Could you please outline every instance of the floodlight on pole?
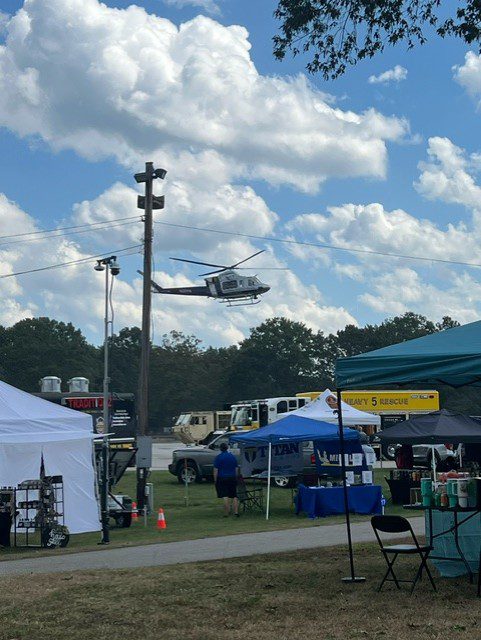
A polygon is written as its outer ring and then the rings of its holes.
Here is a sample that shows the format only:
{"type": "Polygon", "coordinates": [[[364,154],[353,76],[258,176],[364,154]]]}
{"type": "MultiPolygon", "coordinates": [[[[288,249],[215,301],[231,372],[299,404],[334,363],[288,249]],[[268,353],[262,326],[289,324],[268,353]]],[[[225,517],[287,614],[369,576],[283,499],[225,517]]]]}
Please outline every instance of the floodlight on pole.
{"type": "Polygon", "coordinates": [[[105,271],[105,305],[104,328],[104,365],[103,388],[103,418],[104,430],[102,446],[101,498],[102,534],[101,544],[108,544],[110,540],[109,533],[109,461],[109,385],[110,381],[109,374],[109,353],[108,349],[109,331],[112,321],[109,317],[109,274],[113,277],[119,275],[120,269],[115,256],[112,256],[98,260],[94,267],[95,271],[105,271]]]}

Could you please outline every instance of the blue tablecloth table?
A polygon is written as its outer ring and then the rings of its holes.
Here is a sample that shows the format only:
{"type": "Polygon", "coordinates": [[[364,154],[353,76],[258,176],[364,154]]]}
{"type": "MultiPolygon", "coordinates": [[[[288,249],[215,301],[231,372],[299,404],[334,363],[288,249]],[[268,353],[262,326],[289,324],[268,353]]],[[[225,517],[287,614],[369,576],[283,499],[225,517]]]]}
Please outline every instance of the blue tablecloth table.
{"type": "MultiPolygon", "coordinates": [[[[298,488],[298,493],[296,497],[296,513],[305,512],[311,518],[341,514],[345,514],[344,504],[343,487],[310,487],[300,484],[298,488]]],[[[365,515],[382,513],[381,498],[382,500],[382,490],[381,486],[375,485],[358,485],[353,486],[348,486],[348,501],[349,511],[353,513],[365,515]]]]}

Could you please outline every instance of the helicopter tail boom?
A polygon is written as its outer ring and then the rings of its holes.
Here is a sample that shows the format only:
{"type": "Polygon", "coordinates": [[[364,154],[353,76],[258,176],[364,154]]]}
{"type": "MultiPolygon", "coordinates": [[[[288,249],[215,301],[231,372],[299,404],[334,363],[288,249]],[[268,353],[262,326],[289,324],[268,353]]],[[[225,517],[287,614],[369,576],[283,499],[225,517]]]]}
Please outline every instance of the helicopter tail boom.
{"type": "MultiPolygon", "coordinates": [[[[184,296],[187,295],[196,296],[211,297],[211,296],[208,286],[177,287],[171,288],[163,288],[155,282],[151,280],[152,293],[157,293],[171,295],[180,295],[184,296]]],[[[143,272],[139,271],[137,272],[143,276],[143,272]]]]}

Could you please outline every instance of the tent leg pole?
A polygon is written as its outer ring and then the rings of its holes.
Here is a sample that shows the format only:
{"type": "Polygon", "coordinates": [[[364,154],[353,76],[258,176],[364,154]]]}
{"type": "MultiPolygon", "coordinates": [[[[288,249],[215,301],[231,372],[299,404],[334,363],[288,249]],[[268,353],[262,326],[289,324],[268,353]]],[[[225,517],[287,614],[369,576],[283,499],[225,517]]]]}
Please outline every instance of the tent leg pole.
{"type": "Polygon", "coordinates": [[[272,445],[269,441],[268,458],[268,469],[267,486],[267,490],[266,513],[266,520],[269,520],[270,501],[271,477],[271,469],[272,449],[272,445]]]}
{"type": "Polygon", "coordinates": [[[347,532],[349,554],[350,568],[350,576],[342,578],[343,582],[355,583],[364,582],[365,578],[363,577],[355,576],[354,567],[354,562],[351,531],[350,517],[348,499],[348,493],[346,481],[345,447],[342,411],[341,391],[338,387],[336,391],[337,397],[338,414],[339,436],[339,446],[341,461],[341,472],[342,476],[345,516],[347,532]]]}

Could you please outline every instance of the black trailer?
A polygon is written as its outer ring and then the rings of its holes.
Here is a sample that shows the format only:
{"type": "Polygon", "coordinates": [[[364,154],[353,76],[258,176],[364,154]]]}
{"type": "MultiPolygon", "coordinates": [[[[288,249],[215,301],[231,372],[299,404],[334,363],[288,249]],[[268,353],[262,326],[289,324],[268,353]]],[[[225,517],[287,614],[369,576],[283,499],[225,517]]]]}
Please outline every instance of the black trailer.
{"type": "MultiPolygon", "coordinates": [[[[63,406],[86,413],[92,416],[94,432],[101,434],[105,432],[103,421],[103,394],[99,392],[57,392],[38,392],[34,395],[63,406]]],[[[137,419],[134,393],[109,393],[109,410],[110,418],[109,433],[113,434],[113,438],[127,438],[136,436],[137,426],[137,419]]]]}

